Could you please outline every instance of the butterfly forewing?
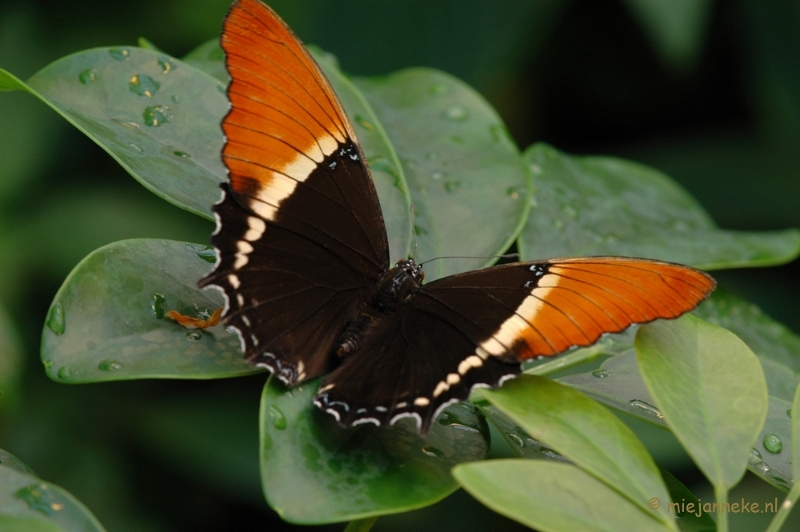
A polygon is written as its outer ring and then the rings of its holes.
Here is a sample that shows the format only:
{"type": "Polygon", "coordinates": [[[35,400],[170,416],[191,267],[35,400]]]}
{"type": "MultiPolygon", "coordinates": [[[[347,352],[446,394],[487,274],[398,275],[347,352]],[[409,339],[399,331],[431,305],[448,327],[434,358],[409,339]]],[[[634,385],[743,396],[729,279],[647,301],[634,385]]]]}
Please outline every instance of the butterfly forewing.
{"type": "Polygon", "coordinates": [[[228,306],[223,320],[240,332],[247,359],[267,366],[290,385],[331,370],[333,346],[367,291],[388,267],[388,243],[377,195],[353,131],[332,89],[306,50],[274,12],[256,0],[242,0],[232,7],[223,28],[222,43],[231,80],[228,90],[231,108],[222,125],[226,140],[222,155],[231,181],[223,186],[223,198],[214,208],[220,226],[211,241],[221,256],[215,269],[200,284],[218,286],[225,292],[228,306]]]}

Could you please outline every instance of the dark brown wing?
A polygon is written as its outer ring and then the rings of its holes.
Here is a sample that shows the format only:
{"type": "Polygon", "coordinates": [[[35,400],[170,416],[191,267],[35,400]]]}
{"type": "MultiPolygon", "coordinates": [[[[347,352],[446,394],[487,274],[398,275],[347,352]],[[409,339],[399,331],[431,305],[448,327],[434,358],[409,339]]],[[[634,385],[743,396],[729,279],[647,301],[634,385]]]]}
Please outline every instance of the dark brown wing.
{"type": "Polygon", "coordinates": [[[369,422],[384,425],[406,415],[417,416],[424,432],[442,409],[454,401],[466,399],[475,386],[495,387],[520,372],[520,360],[557,354],[571,347],[591,345],[604,333],[619,332],[634,323],[644,323],[660,318],[675,318],[697,306],[716,287],[712,277],[693,268],[651,260],[610,257],[560,259],[505,265],[451,276],[421,287],[393,318],[367,338],[357,352],[323,381],[315,402],[347,425],[369,422]]]}
{"type": "Polygon", "coordinates": [[[214,207],[219,226],[211,240],[220,257],[214,271],[201,281],[201,286],[218,286],[226,294],[227,305],[223,321],[240,331],[247,360],[267,366],[289,385],[329,371],[334,344],[349,318],[357,312],[357,303],[388,267],[389,256],[386,232],[377,195],[353,130],[334,92],[305,48],[271,9],[256,0],[241,0],[233,5],[223,27],[222,44],[231,81],[227,92],[232,106],[222,125],[226,140],[222,155],[231,181],[223,185],[223,199],[214,207]]]}

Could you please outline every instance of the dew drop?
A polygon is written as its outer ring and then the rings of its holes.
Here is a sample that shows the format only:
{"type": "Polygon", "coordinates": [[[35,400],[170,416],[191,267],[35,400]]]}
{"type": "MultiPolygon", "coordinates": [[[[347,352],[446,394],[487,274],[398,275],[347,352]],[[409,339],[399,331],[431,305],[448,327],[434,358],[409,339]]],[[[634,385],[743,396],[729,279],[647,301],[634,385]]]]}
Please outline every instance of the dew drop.
{"type": "Polygon", "coordinates": [[[159,293],[155,293],[153,297],[153,301],[151,305],[151,311],[152,315],[158,319],[163,319],[164,315],[164,310],[163,305],[165,301],[165,297],[159,293]]]}
{"type": "Polygon", "coordinates": [[[127,60],[130,54],[128,50],[124,49],[109,49],[109,53],[114,59],[118,60],[123,61],[127,60]]]}
{"type": "Polygon", "coordinates": [[[508,433],[506,434],[508,438],[508,439],[512,441],[515,445],[521,448],[525,446],[525,443],[523,439],[518,435],[514,433],[508,433]]]}
{"type": "Polygon", "coordinates": [[[279,430],[283,430],[287,427],[287,422],[285,417],[281,410],[274,406],[275,405],[270,405],[268,409],[268,415],[270,416],[271,422],[274,427],[279,430]]]}
{"type": "Polygon", "coordinates": [[[766,476],[770,473],[771,473],[771,468],[765,463],[763,462],[759,462],[761,463],[753,464],[754,469],[759,473],[766,476]]]}
{"type": "Polygon", "coordinates": [[[87,85],[97,80],[97,72],[93,69],[87,69],[82,71],[79,75],[79,80],[81,84],[87,85]]]}
{"type": "Polygon", "coordinates": [[[190,158],[192,157],[188,154],[184,152],[180,151],[173,151],[173,155],[174,155],[181,158],[190,158]]]}
{"type": "Polygon", "coordinates": [[[443,117],[451,121],[456,121],[461,122],[466,121],[469,117],[469,113],[467,109],[463,106],[458,104],[454,104],[445,109],[443,113],[443,117]]]}
{"type": "Polygon", "coordinates": [[[169,58],[163,57],[158,58],[158,63],[161,68],[163,74],[168,74],[171,70],[175,68],[174,64],[171,62],[169,58]]]}
{"type": "Polygon", "coordinates": [[[169,122],[171,120],[172,116],[168,107],[163,105],[154,106],[145,108],[143,115],[145,125],[152,127],[158,127],[165,123],[169,122]]]}
{"type": "Polygon", "coordinates": [[[437,96],[443,95],[447,93],[448,89],[446,85],[439,83],[435,83],[428,88],[428,92],[432,95],[437,96]]]}
{"type": "Polygon", "coordinates": [[[461,187],[461,182],[459,181],[446,181],[444,184],[445,191],[448,193],[454,193],[458,191],[461,187]]]}
{"type": "Polygon", "coordinates": [[[152,97],[157,92],[161,84],[149,76],[141,74],[136,74],[129,81],[129,90],[135,94],[141,96],[152,97]]]}
{"type": "Polygon", "coordinates": [[[779,436],[775,434],[766,434],[763,439],[763,445],[765,449],[771,453],[776,454],[780,453],[782,450],[782,442],[779,436]]]}
{"type": "Polygon", "coordinates": [[[659,419],[663,419],[663,416],[657,408],[650,404],[640,400],[635,399],[628,402],[631,406],[641,410],[659,419]]]}
{"type": "Polygon", "coordinates": [[[605,378],[611,375],[610,374],[607,370],[605,370],[599,369],[592,372],[592,375],[597,378],[605,378]]]}
{"type": "Polygon", "coordinates": [[[186,338],[191,341],[197,341],[201,339],[202,338],[202,334],[198,331],[191,331],[186,333],[186,338]]]}
{"type": "Polygon", "coordinates": [[[123,364],[113,360],[103,360],[97,367],[102,371],[114,372],[123,369],[123,364]]]}
{"type": "Polygon", "coordinates": [[[143,148],[135,144],[131,143],[130,142],[129,146],[136,151],[140,153],[144,152],[143,151],[143,148]]]}
{"type": "Polygon", "coordinates": [[[762,456],[760,452],[756,449],[752,447],[748,460],[751,465],[753,465],[761,462],[762,460],[762,456]]]}
{"type": "Polygon", "coordinates": [[[27,503],[31,510],[37,511],[48,516],[53,516],[64,507],[64,504],[57,502],[53,493],[45,483],[37,483],[20,489],[13,493],[15,497],[27,503]]]}
{"type": "Polygon", "coordinates": [[[359,115],[355,115],[355,121],[360,125],[366,129],[371,130],[371,131],[376,129],[373,123],[363,117],[359,115]]]}
{"type": "Polygon", "coordinates": [[[431,457],[440,458],[444,457],[446,455],[442,451],[435,447],[431,446],[426,446],[421,449],[424,454],[431,457]]]}
{"type": "Polygon", "coordinates": [[[198,257],[207,262],[212,264],[216,263],[216,257],[217,259],[216,251],[213,247],[207,246],[203,249],[198,250],[193,248],[194,251],[198,257]]]}
{"type": "Polygon", "coordinates": [[[57,372],[57,376],[62,379],[68,379],[71,375],[71,371],[66,367],[61,367],[57,372]]]}
{"type": "Polygon", "coordinates": [[[51,307],[47,323],[48,328],[57,335],[62,335],[65,331],[65,313],[61,303],[56,303],[51,307]]]}
{"type": "Polygon", "coordinates": [[[43,360],[43,365],[46,370],[50,370],[53,366],[54,365],[52,360],[43,360]]]}
{"type": "Polygon", "coordinates": [[[506,191],[506,194],[510,197],[515,200],[519,198],[519,193],[516,187],[508,187],[506,191]]]}

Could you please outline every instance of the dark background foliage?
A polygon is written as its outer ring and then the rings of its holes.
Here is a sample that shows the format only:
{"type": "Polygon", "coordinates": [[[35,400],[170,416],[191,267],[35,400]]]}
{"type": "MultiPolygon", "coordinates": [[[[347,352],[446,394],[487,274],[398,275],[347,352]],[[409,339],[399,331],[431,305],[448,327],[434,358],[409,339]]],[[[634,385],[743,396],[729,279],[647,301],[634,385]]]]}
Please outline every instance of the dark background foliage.
{"type": "MultiPolygon", "coordinates": [[[[660,168],[693,193],[724,229],[780,229],[800,224],[800,2],[750,0],[677,2],[662,14],[648,17],[648,1],[551,0],[490,2],[482,0],[387,0],[383,1],[283,0],[272,4],[302,39],[337,55],[346,73],[379,76],[408,66],[425,65],[448,71],[473,85],[498,109],[521,149],[542,140],[568,152],[617,155],[660,168]]],[[[41,476],[63,486],[88,505],[109,530],[279,530],[282,524],[263,502],[257,468],[257,407],[264,376],[206,382],[151,381],[67,386],[47,381],[38,358],[38,337],[51,299],[71,268],[95,247],[127,237],[157,237],[206,242],[212,226],[150,195],[99,148],[30,95],[3,92],[0,107],[0,302],[14,328],[0,328],[0,344],[18,344],[19,385],[0,396],[0,446],[19,456],[41,476]]],[[[90,47],[135,43],[141,35],[176,57],[218,34],[228,0],[144,0],[135,4],[87,0],[4,0],[0,7],[0,65],[24,79],[56,58],[90,47]]],[[[720,283],[755,303],[800,333],[800,315],[795,310],[800,288],[798,261],[778,268],[717,272],[720,283]]],[[[495,515],[460,492],[430,509],[380,520],[375,530],[430,529],[494,530],[522,528],[495,515]]],[[[658,430],[637,426],[658,460],[710,498],[680,451],[658,430]]],[[[754,500],[772,500],[773,492],[751,478],[743,487],[754,500]]]]}

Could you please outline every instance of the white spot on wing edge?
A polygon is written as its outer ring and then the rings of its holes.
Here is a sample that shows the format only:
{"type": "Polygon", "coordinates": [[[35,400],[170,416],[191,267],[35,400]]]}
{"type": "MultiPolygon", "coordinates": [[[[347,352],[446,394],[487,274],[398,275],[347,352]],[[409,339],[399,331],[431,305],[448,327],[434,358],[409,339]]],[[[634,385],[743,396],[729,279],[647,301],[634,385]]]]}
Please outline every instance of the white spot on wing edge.
{"type": "Polygon", "coordinates": [[[429,405],[430,403],[430,399],[421,396],[416,398],[413,403],[415,406],[424,407],[429,405]]]}
{"type": "Polygon", "coordinates": [[[248,229],[243,237],[245,241],[253,242],[259,240],[263,235],[266,230],[266,222],[260,218],[252,216],[247,217],[248,229]]]}
{"type": "Polygon", "coordinates": [[[369,417],[365,417],[363,418],[359,418],[353,421],[350,425],[350,427],[368,423],[372,423],[376,425],[376,426],[380,426],[380,422],[378,419],[369,417]]]}
{"type": "Polygon", "coordinates": [[[399,420],[403,418],[410,417],[415,418],[417,431],[419,431],[421,427],[422,421],[421,417],[418,413],[414,412],[404,412],[394,415],[389,421],[389,425],[393,425],[399,420]]]}

